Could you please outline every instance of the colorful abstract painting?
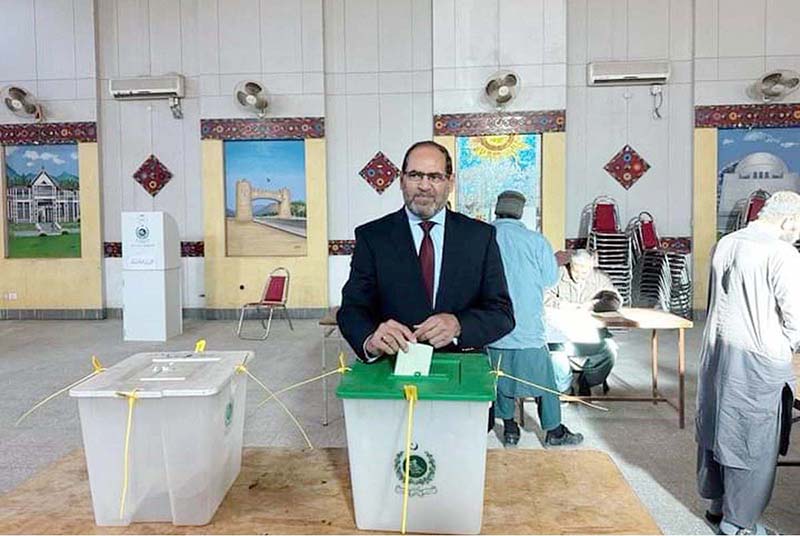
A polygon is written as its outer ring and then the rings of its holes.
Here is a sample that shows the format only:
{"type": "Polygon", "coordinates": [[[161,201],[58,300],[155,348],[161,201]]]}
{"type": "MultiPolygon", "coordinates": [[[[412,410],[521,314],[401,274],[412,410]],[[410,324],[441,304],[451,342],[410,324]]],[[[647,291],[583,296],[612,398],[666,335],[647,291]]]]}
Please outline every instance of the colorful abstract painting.
{"type": "Polygon", "coordinates": [[[505,190],[515,190],[524,194],[527,199],[523,220],[530,229],[540,229],[541,185],[541,139],[539,134],[511,134],[503,135],[468,137],[457,137],[457,207],[458,211],[477,219],[488,222],[494,220],[494,208],[498,194],[505,190]]]}
{"type": "Polygon", "coordinates": [[[782,190],[800,191],[800,128],[755,128],[751,129],[719,129],[718,134],[717,230],[719,236],[733,231],[755,218],[763,200],[774,192],[782,190]]]}
{"type": "Polygon", "coordinates": [[[5,146],[5,183],[7,203],[7,257],[12,258],[69,258],[81,256],[81,234],[80,188],[77,144],[54,144],[50,145],[15,145],[5,146]]]}
{"type": "Polygon", "coordinates": [[[305,256],[307,252],[307,229],[305,151],[304,140],[250,140],[244,141],[224,141],[224,150],[226,229],[226,247],[228,256],[305,256]]]}

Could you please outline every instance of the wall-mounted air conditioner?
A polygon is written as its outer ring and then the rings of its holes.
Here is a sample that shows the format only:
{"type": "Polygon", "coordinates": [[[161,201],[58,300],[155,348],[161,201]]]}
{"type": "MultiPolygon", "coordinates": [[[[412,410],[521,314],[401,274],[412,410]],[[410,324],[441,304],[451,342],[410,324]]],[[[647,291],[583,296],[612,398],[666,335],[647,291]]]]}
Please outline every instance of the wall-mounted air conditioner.
{"type": "Polygon", "coordinates": [[[112,79],[109,82],[109,91],[113,98],[121,100],[169,99],[172,112],[175,118],[181,118],[182,114],[179,100],[185,96],[185,81],[181,74],[159,76],[112,79]]]}
{"type": "Polygon", "coordinates": [[[666,84],[670,75],[670,63],[666,61],[629,61],[622,62],[614,61],[612,62],[592,62],[587,65],[587,84],[591,86],[645,85],[660,84],[666,84]]]}

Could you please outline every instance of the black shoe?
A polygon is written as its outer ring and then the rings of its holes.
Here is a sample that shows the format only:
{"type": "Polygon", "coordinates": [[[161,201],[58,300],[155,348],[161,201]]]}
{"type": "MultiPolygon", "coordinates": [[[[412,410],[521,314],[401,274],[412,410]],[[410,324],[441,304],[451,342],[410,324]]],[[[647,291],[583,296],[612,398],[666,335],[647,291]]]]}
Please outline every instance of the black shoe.
{"type": "Polygon", "coordinates": [[[610,388],[606,380],[604,380],[602,386],[602,390],[604,395],[608,394],[608,393],[610,390],[610,388]]]}
{"type": "Polygon", "coordinates": [[[591,392],[590,387],[582,375],[578,381],[578,396],[586,397],[591,396],[591,392]]]}
{"type": "Polygon", "coordinates": [[[550,446],[578,445],[583,442],[583,435],[579,433],[572,433],[567,427],[562,424],[557,428],[553,430],[547,431],[545,439],[545,445],[550,446]]]}
{"type": "Polygon", "coordinates": [[[713,525],[719,525],[723,519],[723,515],[721,514],[712,513],[710,510],[705,510],[705,519],[713,525]]]}
{"type": "Polygon", "coordinates": [[[495,424],[495,420],[494,405],[492,404],[489,409],[488,424],[488,428],[487,433],[491,433],[494,429],[495,424]]]}
{"type": "Polygon", "coordinates": [[[519,427],[517,423],[511,419],[507,420],[504,420],[504,428],[503,441],[505,446],[509,447],[517,445],[520,439],[520,431],[519,427]]]}

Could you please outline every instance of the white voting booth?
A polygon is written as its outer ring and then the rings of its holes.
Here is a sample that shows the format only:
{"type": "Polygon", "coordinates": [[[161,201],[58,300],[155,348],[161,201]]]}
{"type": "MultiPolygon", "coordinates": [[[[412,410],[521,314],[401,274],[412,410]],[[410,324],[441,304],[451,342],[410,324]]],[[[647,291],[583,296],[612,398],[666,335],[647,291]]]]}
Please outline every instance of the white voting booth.
{"type": "Polygon", "coordinates": [[[122,212],[123,293],[123,338],[127,341],[163,341],[182,333],[182,309],[180,263],[180,242],[177,224],[170,215],[162,212],[122,212]]]}

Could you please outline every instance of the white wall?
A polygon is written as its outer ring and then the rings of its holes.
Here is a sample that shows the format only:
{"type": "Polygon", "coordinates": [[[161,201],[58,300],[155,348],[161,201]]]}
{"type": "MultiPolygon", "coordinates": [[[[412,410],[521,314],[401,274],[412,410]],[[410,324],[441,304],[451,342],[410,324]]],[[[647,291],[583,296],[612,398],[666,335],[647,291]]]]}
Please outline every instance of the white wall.
{"type": "Polygon", "coordinates": [[[488,78],[499,69],[511,69],[519,75],[522,87],[517,97],[506,109],[510,111],[520,111],[564,109],[566,105],[566,0],[433,0],[433,21],[434,113],[465,113],[493,111],[480,98],[488,78]]]}
{"type": "MultiPolygon", "coordinates": [[[[329,240],[353,239],[356,226],[401,208],[402,200],[398,179],[380,195],[359,176],[359,171],[381,150],[399,169],[405,151],[414,141],[432,138],[432,59],[431,38],[432,16],[430,0],[327,0],[324,2],[325,96],[328,191],[329,240]]],[[[340,303],[341,289],[349,270],[349,256],[331,256],[329,262],[329,296],[332,305],[340,303]]]]}
{"type": "MultiPolygon", "coordinates": [[[[324,116],[322,41],[322,0],[103,0],[98,3],[99,67],[101,82],[100,133],[104,205],[104,241],[120,241],[120,212],[131,210],[161,210],[170,213],[178,223],[182,241],[203,241],[203,214],[200,161],[200,118],[253,117],[235,104],[232,90],[242,80],[263,81],[271,97],[270,116],[324,116]],[[114,101],[105,89],[110,78],[162,74],[176,71],[186,77],[187,96],[182,102],[184,119],[174,120],[165,101],[114,101]],[[131,176],[152,152],[174,174],[170,182],[153,198],[131,176]]],[[[183,258],[184,307],[203,307],[203,258],[183,258]]],[[[106,294],[109,307],[121,307],[121,260],[106,259],[106,294]]]]}
{"type": "MultiPolygon", "coordinates": [[[[96,88],[97,84],[93,6],[93,0],[20,0],[0,2],[3,24],[0,34],[0,87],[18,85],[33,93],[43,105],[48,121],[95,121],[97,116],[96,88]]],[[[4,106],[0,106],[0,123],[28,123],[30,119],[14,117],[4,106]]]]}
{"type": "MultiPolygon", "coordinates": [[[[203,118],[250,117],[233,103],[233,86],[243,79],[264,81],[272,97],[272,116],[325,116],[328,157],[330,239],[352,239],[354,227],[400,207],[399,183],[378,195],[357,173],[379,149],[399,166],[408,144],[432,135],[432,114],[488,111],[478,98],[486,78],[498,68],[512,68],[521,75],[522,91],[510,110],[567,109],[567,237],[577,236],[581,208],[599,194],[609,194],[618,199],[624,220],[646,209],[655,215],[661,236],[687,236],[691,231],[692,105],[746,103],[745,85],[771,67],[800,68],[800,48],[795,37],[795,22],[800,19],[800,2],[793,0],[377,0],[7,0],[1,3],[4,20],[14,20],[0,31],[0,64],[0,85],[19,84],[33,91],[44,103],[50,121],[99,121],[105,241],[120,241],[119,215],[122,210],[168,210],[178,221],[183,241],[203,240],[199,121],[203,118]],[[591,60],[670,59],[674,74],[664,92],[663,120],[652,120],[649,88],[586,88],[585,67],[591,60]],[[118,102],[110,99],[105,88],[110,77],[164,74],[174,70],[188,77],[183,121],[173,119],[165,102],[118,102]],[[630,143],[653,167],[627,192],[602,167],[625,143],[630,143]],[[151,152],[175,174],[171,182],[153,199],[130,176],[151,152]]],[[[184,296],[188,307],[203,307],[203,258],[186,258],[184,296]]],[[[106,293],[109,307],[121,306],[120,259],[106,259],[106,293]]],[[[331,303],[338,303],[341,285],[347,276],[349,256],[331,257],[329,269],[331,303]]],[[[0,122],[22,122],[0,107],[0,122]]],[[[787,101],[800,102],[800,91],[787,101]]]]}
{"type": "MultiPolygon", "coordinates": [[[[767,71],[782,68],[800,71],[800,43],[797,38],[800,19],[800,2],[793,0],[705,0],[695,4],[695,80],[695,104],[700,105],[727,104],[746,104],[755,102],[746,95],[747,86],[767,71]]],[[[795,92],[781,102],[800,102],[800,92],[795,92]]]]}
{"type": "Polygon", "coordinates": [[[567,107],[567,237],[578,237],[581,210],[599,195],[609,195],[616,199],[623,224],[645,210],[653,213],[660,236],[688,236],[691,230],[693,104],[692,89],[692,0],[567,0],[568,72],[567,107]],[[593,61],[621,61],[626,60],[670,60],[673,75],[663,90],[662,120],[652,118],[652,98],[649,86],[629,87],[586,87],[586,64],[593,61]],[[645,175],[627,191],[602,168],[625,144],[629,144],[652,166],[645,175]]]}

